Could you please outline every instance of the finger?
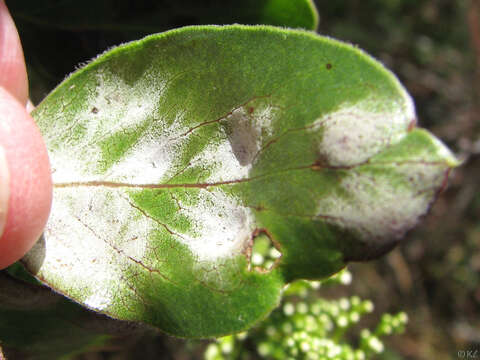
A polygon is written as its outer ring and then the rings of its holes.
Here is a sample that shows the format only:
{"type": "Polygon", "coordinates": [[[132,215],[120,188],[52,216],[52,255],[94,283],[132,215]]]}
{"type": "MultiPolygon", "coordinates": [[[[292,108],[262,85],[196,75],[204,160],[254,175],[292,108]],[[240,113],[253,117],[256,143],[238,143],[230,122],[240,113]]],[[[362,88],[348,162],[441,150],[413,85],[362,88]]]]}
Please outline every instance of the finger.
{"type": "Polygon", "coordinates": [[[0,86],[7,90],[16,97],[21,104],[26,105],[28,98],[28,81],[22,46],[14,23],[11,17],[4,1],[0,0],[0,86]]]}
{"type": "Polygon", "coordinates": [[[4,231],[6,223],[10,192],[10,174],[7,161],[6,156],[4,149],[0,145],[0,237],[4,231]]]}
{"type": "MultiPolygon", "coordinates": [[[[0,146],[3,150],[8,167],[9,183],[8,209],[3,234],[0,238],[0,269],[8,266],[22,257],[31,247],[40,236],[47,220],[51,205],[52,187],[50,169],[47,152],[39,131],[34,122],[23,105],[18,102],[11,94],[4,89],[0,88],[0,146]]],[[[6,183],[0,179],[0,198],[2,193],[1,188],[6,183]]]]}
{"type": "Polygon", "coordinates": [[[26,109],[28,113],[30,113],[35,109],[35,105],[32,103],[30,99],[27,100],[26,109]]]}

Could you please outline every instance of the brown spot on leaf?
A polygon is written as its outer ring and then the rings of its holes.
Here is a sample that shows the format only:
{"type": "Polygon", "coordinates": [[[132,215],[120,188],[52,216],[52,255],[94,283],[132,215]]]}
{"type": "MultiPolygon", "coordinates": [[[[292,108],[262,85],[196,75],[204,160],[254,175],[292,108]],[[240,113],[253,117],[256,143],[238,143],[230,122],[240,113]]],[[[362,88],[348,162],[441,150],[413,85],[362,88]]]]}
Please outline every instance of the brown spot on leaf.
{"type": "Polygon", "coordinates": [[[326,69],[328,70],[332,69],[332,64],[328,63],[326,65],[326,69]]]}
{"type": "Polygon", "coordinates": [[[95,107],[94,106],[91,110],[92,113],[97,114],[99,111],[99,109],[95,107]]]}
{"type": "Polygon", "coordinates": [[[324,169],[329,167],[329,166],[326,160],[322,155],[318,156],[315,162],[311,165],[311,169],[314,171],[320,171],[324,169]]]}
{"type": "Polygon", "coordinates": [[[407,131],[409,132],[411,131],[416,127],[417,123],[417,119],[415,118],[411,120],[408,126],[407,131]]]}
{"type": "Polygon", "coordinates": [[[254,206],[251,207],[255,210],[255,211],[260,212],[265,210],[265,206],[261,204],[254,206]]]}

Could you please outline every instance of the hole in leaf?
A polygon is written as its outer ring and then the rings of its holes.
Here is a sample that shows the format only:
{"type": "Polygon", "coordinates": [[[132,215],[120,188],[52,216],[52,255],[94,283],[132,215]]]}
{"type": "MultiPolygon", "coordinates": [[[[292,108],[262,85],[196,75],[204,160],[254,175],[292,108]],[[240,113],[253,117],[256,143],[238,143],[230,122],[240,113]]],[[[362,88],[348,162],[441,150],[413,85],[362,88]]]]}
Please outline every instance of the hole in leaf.
{"type": "Polygon", "coordinates": [[[278,248],[274,243],[266,230],[261,229],[257,229],[253,234],[252,246],[251,249],[249,269],[254,269],[260,272],[269,272],[275,267],[277,263],[280,259],[282,255],[278,248]]]}

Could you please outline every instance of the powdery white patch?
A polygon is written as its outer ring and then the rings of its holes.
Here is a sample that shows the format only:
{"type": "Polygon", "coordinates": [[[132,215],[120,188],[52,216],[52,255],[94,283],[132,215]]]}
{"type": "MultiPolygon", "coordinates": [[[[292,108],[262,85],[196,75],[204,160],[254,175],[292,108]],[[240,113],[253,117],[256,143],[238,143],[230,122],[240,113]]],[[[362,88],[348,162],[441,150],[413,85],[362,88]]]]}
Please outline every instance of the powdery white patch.
{"type": "Polygon", "coordinates": [[[242,107],[233,111],[225,120],[226,127],[225,134],[221,129],[219,134],[221,139],[219,142],[212,141],[190,161],[190,166],[199,166],[209,170],[210,174],[207,181],[212,183],[244,179],[247,177],[251,168],[251,161],[254,155],[259,148],[259,134],[253,129],[249,125],[250,120],[242,107]]]}
{"type": "Polygon", "coordinates": [[[371,112],[363,110],[361,104],[342,108],[326,117],[316,120],[316,124],[311,131],[322,131],[321,139],[318,146],[318,153],[329,166],[354,166],[364,162],[387,146],[400,140],[406,135],[407,129],[414,116],[413,106],[408,106],[404,109],[391,110],[387,112],[371,112]]]}
{"type": "Polygon", "coordinates": [[[180,135],[185,132],[185,127],[181,125],[183,122],[183,116],[177,115],[175,121],[169,126],[163,128],[159,131],[162,125],[162,121],[153,123],[142,138],[130,149],[118,164],[113,165],[106,176],[111,181],[126,182],[132,184],[154,184],[159,183],[167,177],[175,167],[178,162],[177,160],[187,139],[180,135]]]}
{"type": "MultiPolygon", "coordinates": [[[[62,149],[64,151],[50,152],[50,161],[52,173],[52,179],[54,183],[63,183],[72,182],[80,180],[85,181],[97,180],[98,176],[88,174],[85,170],[85,164],[83,159],[73,158],[73,154],[69,152],[69,150],[62,149]]],[[[98,157],[98,150],[95,156],[98,157]]]]}
{"type": "Polygon", "coordinates": [[[252,232],[255,227],[254,222],[254,218],[249,209],[240,205],[237,200],[229,196],[219,189],[208,191],[203,189],[199,194],[198,203],[190,207],[186,207],[182,204],[182,212],[190,219],[193,229],[190,233],[186,234],[179,240],[185,243],[196,257],[198,261],[213,261],[220,258],[229,258],[241,254],[249,243],[252,232]]]}
{"type": "Polygon", "coordinates": [[[223,129],[220,135],[223,139],[218,143],[212,142],[207,145],[204,150],[195,156],[190,163],[193,166],[202,166],[209,169],[212,172],[208,179],[210,183],[245,179],[248,175],[253,165],[252,163],[255,157],[260,150],[265,136],[272,135],[273,108],[269,105],[262,106],[258,105],[254,111],[249,107],[243,106],[235,110],[222,121],[223,129]]]}
{"type": "Polygon", "coordinates": [[[277,116],[276,112],[278,109],[268,104],[264,106],[258,108],[254,112],[255,126],[257,127],[257,131],[264,136],[271,136],[273,133],[274,120],[277,116]]]}
{"type": "MultiPolygon", "coordinates": [[[[51,278],[51,286],[59,288],[69,288],[68,284],[75,284],[71,294],[77,299],[97,293],[102,295],[102,309],[110,304],[118,286],[122,262],[115,250],[101,239],[107,235],[94,224],[91,218],[83,218],[77,213],[78,207],[88,207],[90,197],[85,192],[91,192],[91,189],[80,189],[72,196],[69,189],[56,189],[54,193],[51,214],[44,232],[45,244],[45,252],[39,275],[51,278]],[[43,271],[49,273],[43,275],[43,271]]],[[[88,305],[94,306],[94,302],[88,305]]]]}
{"type": "Polygon", "coordinates": [[[101,311],[104,310],[109,307],[112,303],[113,296],[112,295],[108,288],[104,288],[102,289],[98,289],[98,292],[95,293],[91,295],[82,302],[87,306],[87,307],[101,311]]]}
{"type": "Polygon", "coordinates": [[[111,189],[110,191],[103,187],[81,187],[76,189],[75,194],[75,199],[69,206],[73,214],[79,217],[86,226],[96,232],[98,242],[105,242],[99,246],[106,245],[110,246],[116,252],[116,256],[126,262],[131,262],[126,257],[141,261],[148,249],[148,245],[147,240],[152,230],[156,228],[157,224],[151,219],[143,214],[130,200],[127,194],[120,188],[111,189]]]}
{"type": "Polygon", "coordinates": [[[394,169],[399,174],[404,175],[409,184],[401,186],[395,186],[390,178],[378,176],[371,177],[367,174],[353,173],[343,179],[341,184],[344,195],[333,193],[329,196],[320,200],[317,205],[317,216],[323,217],[329,222],[354,231],[369,243],[380,243],[388,238],[394,239],[403,236],[405,232],[415,226],[420,216],[425,214],[436,190],[442,185],[445,168],[441,166],[426,166],[420,163],[399,166],[394,169]]]}
{"type": "Polygon", "coordinates": [[[123,159],[112,167],[106,176],[109,181],[114,181],[135,184],[146,184],[159,183],[173,166],[175,158],[175,154],[179,145],[169,141],[168,136],[160,136],[154,139],[150,136],[145,137],[129,151],[123,159]]]}
{"type": "Polygon", "coordinates": [[[229,142],[225,140],[219,143],[210,143],[190,161],[190,167],[199,166],[209,170],[210,174],[206,181],[210,183],[214,183],[226,181],[239,180],[247,177],[251,168],[251,164],[241,165],[235,155],[229,142]]]}
{"type": "Polygon", "coordinates": [[[97,86],[81,109],[74,108],[68,111],[73,117],[65,129],[58,129],[58,132],[71,132],[73,136],[69,137],[64,146],[60,146],[51,156],[54,181],[59,183],[98,180],[98,167],[103,155],[100,146],[102,141],[120,132],[134,130],[154,114],[160,98],[165,90],[167,79],[157,79],[153,81],[150,76],[141,77],[133,86],[126,83],[120,78],[110,73],[105,74],[99,71],[97,75],[97,86]],[[75,133],[82,129],[82,134],[75,138],[75,133]]]}
{"type": "Polygon", "coordinates": [[[211,289],[216,289],[217,291],[232,292],[242,285],[242,275],[241,273],[243,269],[236,264],[235,261],[229,258],[218,259],[218,258],[213,261],[196,261],[193,268],[193,272],[197,280],[201,282],[211,289]]]}

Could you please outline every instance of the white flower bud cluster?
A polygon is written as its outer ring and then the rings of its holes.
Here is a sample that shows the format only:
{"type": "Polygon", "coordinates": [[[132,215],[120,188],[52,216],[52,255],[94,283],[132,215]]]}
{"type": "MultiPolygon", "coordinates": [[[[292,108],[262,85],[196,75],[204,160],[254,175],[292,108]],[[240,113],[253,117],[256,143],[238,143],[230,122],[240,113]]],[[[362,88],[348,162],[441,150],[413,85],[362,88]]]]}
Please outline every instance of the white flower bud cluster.
{"type": "Polygon", "coordinates": [[[205,360],[238,360],[247,358],[249,349],[255,348],[256,355],[266,359],[337,360],[364,360],[384,351],[384,345],[380,338],[388,335],[401,333],[404,329],[408,319],[406,314],[402,312],[395,315],[384,314],[374,331],[367,329],[361,330],[357,348],[349,344],[345,334],[347,330],[359,322],[362,316],[374,310],[374,304],[369,300],[362,300],[358,296],[344,297],[332,300],[319,298],[313,295],[311,291],[327,284],[345,284],[351,282],[351,274],[345,269],[334,277],[321,282],[302,281],[294,283],[285,291],[284,302],[264,323],[249,332],[218,339],[216,343],[209,345],[205,354],[205,360]],[[244,340],[248,342],[249,346],[245,346],[244,340]]]}

